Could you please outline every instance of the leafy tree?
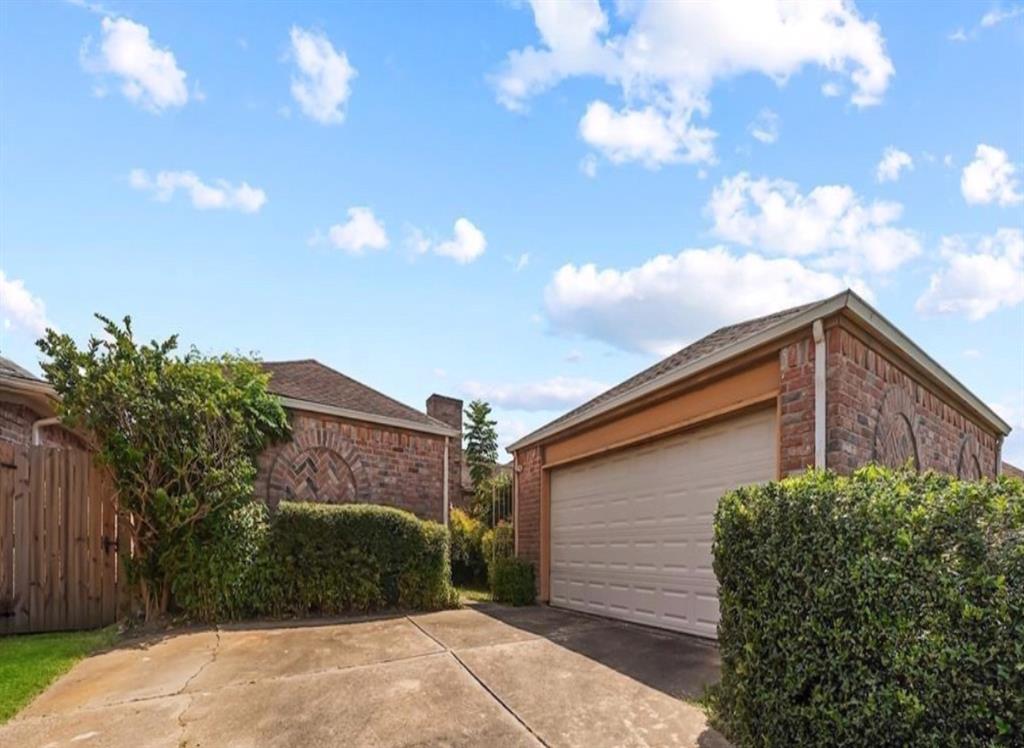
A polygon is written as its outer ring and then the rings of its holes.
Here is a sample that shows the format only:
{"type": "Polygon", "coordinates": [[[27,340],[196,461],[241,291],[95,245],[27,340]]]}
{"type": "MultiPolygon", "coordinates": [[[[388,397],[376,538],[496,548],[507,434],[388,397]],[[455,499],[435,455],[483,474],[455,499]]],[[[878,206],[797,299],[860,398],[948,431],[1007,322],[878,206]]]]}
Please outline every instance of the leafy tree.
{"type": "Polygon", "coordinates": [[[471,402],[465,410],[465,440],[464,455],[467,462],[474,491],[478,491],[481,485],[491,477],[498,455],[498,445],[496,428],[496,421],[491,419],[491,406],[484,401],[478,399],[471,402]]]}
{"type": "Polygon", "coordinates": [[[121,554],[130,583],[137,584],[147,621],[169,610],[174,568],[180,568],[182,555],[205,523],[218,522],[251,499],[256,470],[255,459],[267,444],[288,434],[288,423],[280,402],[265,389],[268,378],[257,362],[237,355],[203,356],[194,349],[182,357],[176,356],[177,336],[143,345],[134,340],[130,317],[124,317],[123,327],[98,314],[104,336],[91,338],[87,347],[80,349],[70,337],[50,329],[37,345],[50,360],[41,367],[61,398],[60,415],[67,425],[84,431],[94,443],[100,463],[109,467],[118,492],[122,534],[121,554]]]}

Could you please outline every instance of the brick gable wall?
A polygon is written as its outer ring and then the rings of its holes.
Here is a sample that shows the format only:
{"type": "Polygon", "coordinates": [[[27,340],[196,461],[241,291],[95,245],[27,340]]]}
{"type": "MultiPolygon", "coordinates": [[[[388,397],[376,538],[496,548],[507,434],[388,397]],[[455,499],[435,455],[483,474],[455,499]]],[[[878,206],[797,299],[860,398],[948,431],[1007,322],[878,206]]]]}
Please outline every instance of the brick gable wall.
{"type": "MultiPolygon", "coordinates": [[[[37,420],[44,417],[24,404],[0,400],[0,440],[26,445],[32,445],[32,424],[37,420]]],[[[85,444],[78,436],[58,425],[41,427],[40,432],[42,444],[46,446],[84,448],[85,444]]]]}
{"type": "Polygon", "coordinates": [[[779,439],[780,473],[785,476],[801,472],[814,464],[815,399],[814,394],[815,345],[809,333],[807,337],[787,345],[780,350],[779,439]]]}
{"type": "Polygon", "coordinates": [[[424,519],[443,521],[444,437],[302,411],[294,411],[290,413],[293,433],[290,442],[269,448],[260,456],[256,492],[272,507],[282,500],[320,501],[331,503],[371,503],[392,506],[410,511],[424,519]]]}
{"type": "Polygon", "coordinates": [[[541,492],[541,450],[538,446],[521,450],[516,455],[516,465],[519,472],[515,474],[517,497],[516,513],[518,552],[519,556],[538,565],[540,558],[540,514],[541,492]]]}
{"type": "Polygon", "coordinates": [[[837,326],[827,330],[827,465],[838,472],[847,473],[869,461],[893,466],[905,464],[908,459],[922,470],[934,470],[965,478],[995,477],[999,443],[995,434],[983,428],[936,391],[919,381],[885,354],[848,329],[837,326]]]}

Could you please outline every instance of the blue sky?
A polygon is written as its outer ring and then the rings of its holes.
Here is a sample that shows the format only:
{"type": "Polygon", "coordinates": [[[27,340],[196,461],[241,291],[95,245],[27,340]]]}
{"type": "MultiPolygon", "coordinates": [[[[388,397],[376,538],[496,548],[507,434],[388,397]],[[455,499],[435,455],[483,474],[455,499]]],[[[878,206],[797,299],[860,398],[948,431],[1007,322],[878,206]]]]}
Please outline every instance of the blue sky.
{"type": "Polygon", "coordinates": [[[256,351],[266,359],[316,358],[419,408],[432,391],[493,402],[505,443],[718,326],[854,287],[1015,426],[1005,457],[1024,464],[1024,64],[1024,6],[1009,3],[803,3],[798,17],[772,4],[651,4],[627,0],[619,3],[276,4],[6,3],[0,6],[0,351],[34,368],[34,340],[47,324],[83,338],[96,329],[91,313],[131,314],[145,337],[179,332],[183,343],[209,351],[256,351]]]}

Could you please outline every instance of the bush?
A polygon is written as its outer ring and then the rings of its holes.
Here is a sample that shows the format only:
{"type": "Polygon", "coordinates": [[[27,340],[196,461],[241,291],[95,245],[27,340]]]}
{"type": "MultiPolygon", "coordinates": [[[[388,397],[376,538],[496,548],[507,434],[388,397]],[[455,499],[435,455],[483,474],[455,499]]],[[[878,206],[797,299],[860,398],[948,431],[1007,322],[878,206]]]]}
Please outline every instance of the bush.
{"type": "Polygon", "coordinates": [[[460,584],[482,584],[486,581],[487,567],[482,546],[483,536],[486,530],[485,525],[459,508],[452,508],[449,524],[451,543],[452,580],[460,584]]]}
{"type": "Polygon", "coordinates": [[[487,569],[487,582],[493,593],[494,581],[494,569],[496,561],[507,558],[511,558],[514,554],[514,530],[512,525],[501,521],[496,527],[488,529],[483,533],[481,543],[482,553],[487,569]]]}
{"type": "Polygon", "coordinates": [[[457,603],[450,581],[448,532],[439,524],[420,520],[407,512],[382,506],[310,504],[282,502],[267,522],[266,511],[260,503],[230,517],[217,541],[200,545],[194,553],[195,565],[175,579],[175,600],[190,617],[207,620],[263,615],[274,616],[363,612],[388,607],[422,610],[440,609],[457,603]]]}
{"type": "Polygon", "coordinates": [[[534,569],[533,565],[525,560],[514,558],[499,558],[494,562],[492,572],[492,592],[494,601],[518,606],[534,604],[536,596],[534,569]]]}
{"type": "Polygon", "coordinates": [[[933,474],[919,475],[868,466],[846,479],[823,471],[730,493],[721,500],[715,519],[714,568],[719,581],[722,683],[715,697],[723,727],[739,745],[819,745],[825,739],[836,745],[1020,745],[1024,740],[1024,483],[1018,480],[963,482],[933,474]]]}

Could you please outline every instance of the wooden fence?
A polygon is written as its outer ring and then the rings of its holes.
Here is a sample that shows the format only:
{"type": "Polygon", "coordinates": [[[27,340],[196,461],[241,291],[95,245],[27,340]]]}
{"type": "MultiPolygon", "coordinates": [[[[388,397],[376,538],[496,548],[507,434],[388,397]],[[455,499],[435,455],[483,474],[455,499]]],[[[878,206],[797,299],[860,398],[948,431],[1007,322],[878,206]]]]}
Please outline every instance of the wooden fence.
{"type": "Polygon", "coordinates": [[[91,453],[77,449],[36,446],[28,447],[0,442],[0,630],[0,634],[100,627],[116,620],[118,611],[118,577],[116,495],[108,476],[93,464],[91,453]]]}

